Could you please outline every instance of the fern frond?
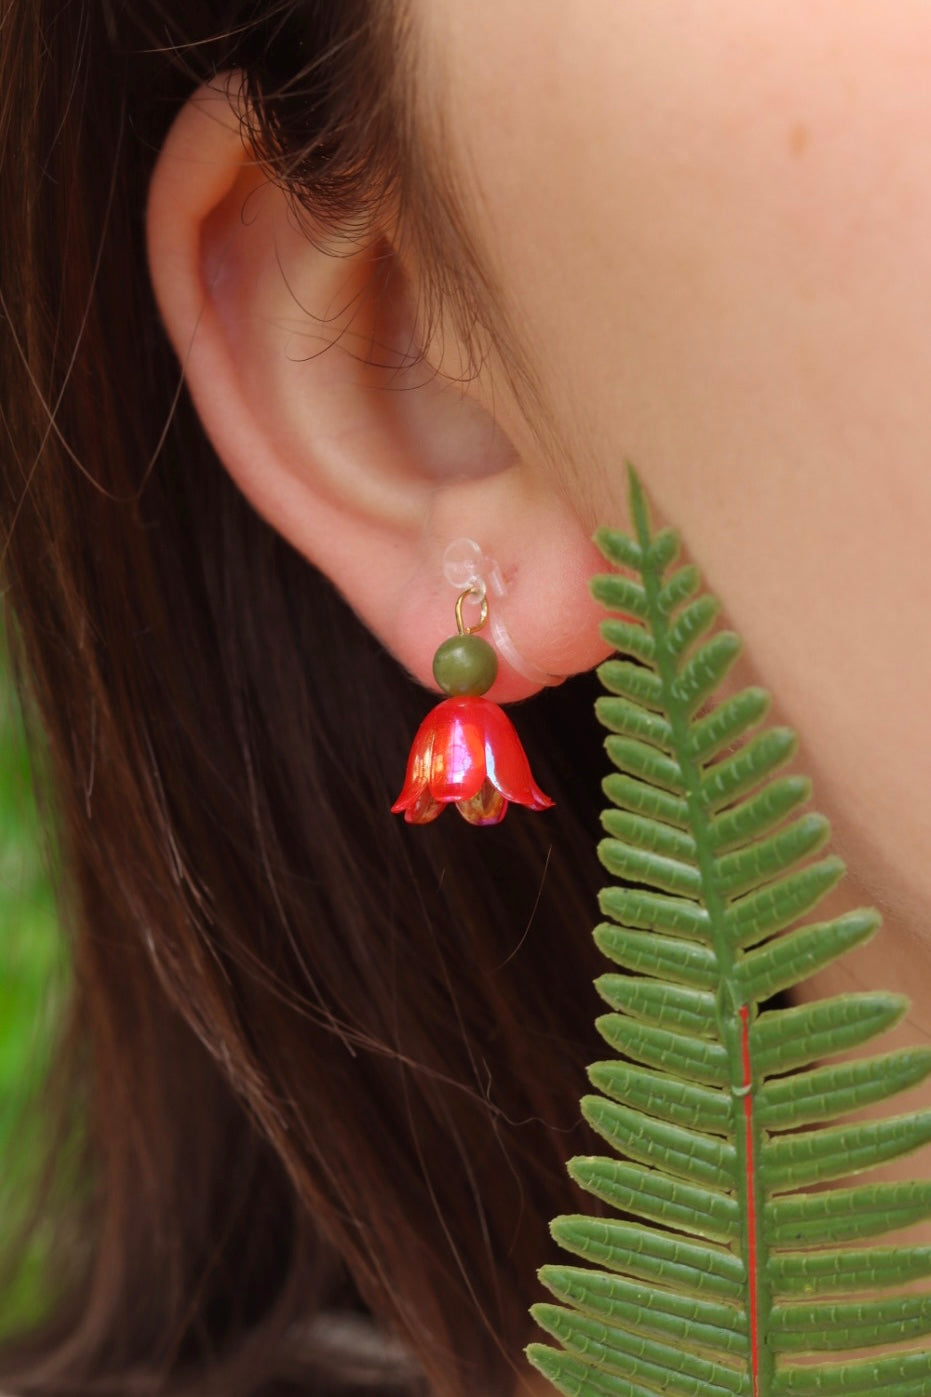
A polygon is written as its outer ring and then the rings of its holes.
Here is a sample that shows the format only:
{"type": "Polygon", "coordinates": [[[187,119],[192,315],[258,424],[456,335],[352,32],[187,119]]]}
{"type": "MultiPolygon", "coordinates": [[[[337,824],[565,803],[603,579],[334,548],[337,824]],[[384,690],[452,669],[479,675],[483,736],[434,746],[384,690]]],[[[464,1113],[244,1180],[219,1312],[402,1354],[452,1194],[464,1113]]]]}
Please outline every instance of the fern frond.
{"type": "Polygon", "coordinates": [[[622,657],[606,661],[599,672],[607,692],[596,704],[614,771],[607,778],[600,859],[619,881],[602,890],[595,942],[614,966],[595,985],[610,1010],[595,1021],[614,1057],[592,1064],[582,1112],[610,1153],[569,1161],[570,1176],[623,1217],[561,1217],[551,1225],[555,1240],[585,1265],[549,1265],[539,1274],[554,1300],[534,1307],[535,1320],[557,1343],[530,1345],[530,1361],[567,1397],[833,1397],[931,1397],[931,1351],[912,1350],[852,1361],[829,1356],[920,1338],[931,1332],[931,1294],[901,1291],[931,1276],[931,1246],[856,1245],[931,1215],[931,1182],[836,1184],[931,1141],[931,1111],[853,1122],[842,1119],[923,1081],[931,1072],[931,1048],[914,1048],[838,1062],[831,1060],[874,1039],[903,1017],[906,1000],[880,991],[847,994],[792,1008],[764,1007],[773,993],[791,988],[875,934],[879,915],[865,907],[825,920],[807,920],[843,875],[842,861],[822,852],[831,832],[822,815],[802,811],[812,792],[807,778],[782,771],[797,749],[791,729],[761,727],[770,703],[764,690],[749,687],[714,705],[714,695],[740,650],[734,633],[713,630],[719,609],[692,566],[675,566],[679,540],[672,529],[653,533],[643,492],[631,470],[631,510],[636,537],[603,530],[597,539],[607,559],[625,571],[594,578],[592,592],[613,613],[601,629],[622,657]]]}

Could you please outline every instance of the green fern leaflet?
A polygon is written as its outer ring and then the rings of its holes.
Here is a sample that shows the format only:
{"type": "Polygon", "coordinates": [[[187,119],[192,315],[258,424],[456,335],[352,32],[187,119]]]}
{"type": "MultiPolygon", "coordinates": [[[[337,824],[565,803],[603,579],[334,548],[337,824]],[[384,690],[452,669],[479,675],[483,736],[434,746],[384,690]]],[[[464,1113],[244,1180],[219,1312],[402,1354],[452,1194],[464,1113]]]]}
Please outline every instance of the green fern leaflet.
{"type": "Polygon", "coordinates": [[[919,1048],[852,1060],[832,1060],[889,1028],[908,1008],[903,997],[879,992],[852,993],[784,1009],[764,1004],[873,935],[880,917],[869,908],[825,920],[803,921],[844,872],[839,858],[818,855],[829,835],[826,819],[800,810],[811,797],[807,779],[780,771],[794,753],[795,736],[786,728],[758,729],[769,705],[765,691],[750,687],[714,705],[713,695],[739,652],[735,634],[711,631],[718,608],[692,566],[675,566],[679,538],[670,529],[653,533],[640,484],[631,470],[631,511],[636,537],[602,530],[597,541],[608,560],[625,571],[595,578],[592,591],[614,615],[602,633],[622,654],[599,669],[608,692],[597,704],[615,771],[607,778],[601,862],[620,881],[600,894],[606,921],[594,931],[599,948],[621,969],[595,982],[611,1009],[597,1024],[616,1057],[593,1065],[582,1112],[613,1153],[571,1160],[570,1175],[620,1215],[558,1217],[551,1228],[558,1243],[588,1265],[548,1265],[539,1274],[556,1302],[534,1306],[534,1319],[559,1345],[531,1344],[527,1357],[567,1397],[876,1397],[931,1395],[931,1351],[899,1348],[864,1359],[844,1354],[916,1339],[931,1332],[931,1296],[902,1288],[931,1274],[931,1247],[874,1245],[872,1239],[931,1215],[931,1181],[836,1184],[931,1141],[931,1111],[837,1124],[837,1120],[919,1082],[931,1072],[931,1049],[919,1048]]]}

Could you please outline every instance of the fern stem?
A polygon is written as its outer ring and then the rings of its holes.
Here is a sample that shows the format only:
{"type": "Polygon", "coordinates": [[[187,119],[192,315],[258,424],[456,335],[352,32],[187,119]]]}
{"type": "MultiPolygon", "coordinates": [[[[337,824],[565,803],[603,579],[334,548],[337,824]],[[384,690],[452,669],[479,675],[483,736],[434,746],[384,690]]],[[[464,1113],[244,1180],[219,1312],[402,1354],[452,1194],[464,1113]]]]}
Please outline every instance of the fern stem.
{"type": "Polygon", "coordinates": [[[751,1373],[754,1397],[759,1397],[760,1389],[759,1301],[758,1288],[757,1228],[758,1220],[756,1192],[754,1182],[756,1174],[754,1152],[756,1131],[753,1116],[753,1084],[749,1045],[749,1008],[744,1003],[740,1008],[742,1060],[743,1064],[742,1101],[745,1119],[747,1199],[747,1222],[746,1255],[750,1333],[751,1373]]]}
{"type": "Polygon", "coordinates": [[[763,1205],[755,1162],[761,1151],[760,1128],[755,1118],[753,1085],[749,1049],[750,1008],[741,999],[734,974],[735,952],[725,926],[726,900],[718,884],[715,868],[715,852],[702,770],[691,754],[690,713],[676,683],[679,672],[679,656],[670,642],[670,627],[667,608],[660,603],[663,571],[671,560],[673,535],[666,530],[652,536],[646,503],[637,476],[630,470],[630,495],[637,540],[642,554],[641,570],[651,631],[656,646],[651,660],[661,684],[663,706],[670,723],[673,753],[680,771],[701,880],[703,902],[708,915],[718,974],[716,1011],[720,1040],[727,1052],[740,1186],[740,1212],[745,1224],[740,1246],[747,1279],[749,1341],[753,1397],[769,1397],[774,1367],[772,1355],[760,1346],[759,1336],[765,1329],[772,1301],[763,1263],[758,1227],[763,1205]]]}

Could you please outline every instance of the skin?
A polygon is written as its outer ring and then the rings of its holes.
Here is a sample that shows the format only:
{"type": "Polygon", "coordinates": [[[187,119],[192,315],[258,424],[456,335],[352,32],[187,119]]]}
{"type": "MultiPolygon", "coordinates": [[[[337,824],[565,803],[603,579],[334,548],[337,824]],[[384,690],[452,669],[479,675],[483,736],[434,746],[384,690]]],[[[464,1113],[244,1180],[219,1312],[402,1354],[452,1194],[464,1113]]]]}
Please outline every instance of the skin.
{"type": "MultiPolygon", "coordinates": [[[[931,360],[931,158],[918,133],[931,129],[931,13],[920,3],[897,5],[893,22],[875,2],[780,6],[778,12],[729,0],[677,0],[669,5],[595,0],[573,9],[553,0],[416,1],[415,6],[429,104],[443,127],[475,242],[501,290],[501,306],[536,377],[558,441],[540,445],[499,373],[483,369],[468,390],[493,409],[538,472],[555,478],[587,525],[627,520],[625,458],[637,464],[660,519],[678,526],[747,648],[736,679],[761,681],[775,691],[774,716],[799,731],[802,760],[858,885],[835,903],[875,902],[887,916],[881,951],[864,952],[830,980],[931,986],[927,907],[931,898],[931,768],[926,737],[931,685],[929,534],[931,530],[931,417],[927,410],[931,360]]],[[[920,1000],[911,1025],[925,1038],[931,1027],[920,1000]]]]}

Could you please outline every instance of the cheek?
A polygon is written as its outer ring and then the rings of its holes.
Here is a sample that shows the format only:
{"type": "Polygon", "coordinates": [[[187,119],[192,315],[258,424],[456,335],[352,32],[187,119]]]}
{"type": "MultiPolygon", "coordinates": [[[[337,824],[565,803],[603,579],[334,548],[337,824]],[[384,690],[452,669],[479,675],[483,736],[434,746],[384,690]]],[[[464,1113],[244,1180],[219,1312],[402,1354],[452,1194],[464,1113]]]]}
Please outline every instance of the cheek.
{"type": "Polygon", "coordinates": [[[659,412],[709,423],[719,403],[707,390],[732,389],[732,410],[757,409],[768,385],[819,401],[826,421],[842,387],[879,370],[870,401],[890,394],[900,409],[926,379],[931,301],[931,15],[926,4],[903,0],[893,27],[875,0],[811,7],[799,0],[771,9],[705,0],[656,6],[653,0],[590,0],[575,13],[558,0],[421,1],[426,8],[426,51],[443,91],[436,94],[471,223],[507,306],[556,403],[592,420],[652,424],[659,412]]]}
{"type": "Polygon", "coordinates": [[[572,9],[557,0],[474,0],[467,6],[425,1],[424,34],[444,83],[440,101],[476,235],[566,442],[585,469],[594,522],[624,519],[624,457],[637,463],[662,511],[681,528],[802,738],[806,763],[816,771],[819,802],[844,813],[837,830],[849,853],[884,886],[907,874],[916,897],[931,895],[931,785],[925,738],[931,690],[928,539],[931,532],[931,247],[931,10],[916,0],[888,8],[861,0],[813,6],[796,0],[774,9],[730,1],[593,0],[572,9]]]}

